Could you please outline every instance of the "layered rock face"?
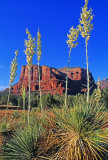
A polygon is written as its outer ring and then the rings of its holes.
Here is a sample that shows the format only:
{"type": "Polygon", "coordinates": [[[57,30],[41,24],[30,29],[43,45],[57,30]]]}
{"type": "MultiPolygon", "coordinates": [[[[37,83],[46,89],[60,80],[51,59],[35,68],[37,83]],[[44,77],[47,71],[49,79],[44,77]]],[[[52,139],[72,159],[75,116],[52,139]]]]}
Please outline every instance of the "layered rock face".
{"type": "MultiPolygon", "coordinates": [[[[41,84],[41,89],[42,93],[48,94],[46,93],[57,94],[64,94],[65,90],[67,68],[66,67],[57,69],[55,68],[50,67],[46,66],[40,66],[41,84]]],[[[68,79],[68,94],[74,95],[75,94],[83,92],[86,92],[86,69],[78,67],[74,68],[69,68],[68,79]]],[[[22,66],[22,68],[20,78],[18,83],[13,86],[12,87],[12,91],[10,91],[14,94],[21,94],[21,90],[22,84],[26,87],[25,88],[27,92],[29,88],[29,76],[28,67],[26,66],[22,66]]],[[[31,91],[39,91],[38,71],[38,67],[37,65],[33,65],[31,68],[31,75],[30,79],[31,83],[31,91]]],[[[96,87],[92,74],[90,72],[90,80],[91,84],[90,85],[92,86],[92,90],[91,91],[96,87]]]]}

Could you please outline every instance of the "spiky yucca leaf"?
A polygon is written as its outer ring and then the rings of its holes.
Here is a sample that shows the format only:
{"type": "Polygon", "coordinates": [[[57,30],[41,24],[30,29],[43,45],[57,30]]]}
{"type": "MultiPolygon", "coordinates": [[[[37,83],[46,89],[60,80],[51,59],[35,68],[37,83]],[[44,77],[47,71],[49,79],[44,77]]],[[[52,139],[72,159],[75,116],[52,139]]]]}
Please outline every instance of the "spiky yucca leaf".
{"type": "Polygon", "coordinates": [[[26,160],[26,159],[30,160],[36,156],[37,140],[41,133],[41,129],[39,125],[38,124],[36,125],[35,123],[35,127],[33,127],[27,126],[24,130],[18,131],[17,130],[13,137],[13,138],[8,141],[4,147],[4,149],[3,158],[9,160],[9,159],[12,160],[18,160],[16,159],[26,160]]]}
{"type": "Polygon", "coordinates": [[[83,106],[82,104],[78,106],[75,106],[67,111],[63,110],[59,112],[56,110],[54,111],[56,115],[57,119],[58,129],[51,132],[50,133],[47,139],[47,143],[45,147],[46,152],[50,149],[54,150],[53,151],[53,160],[76,160],[76,159],[80,160],[84,159],[85,160],[104,159],[104,156],[107,151],[108,153],[108,151],[105,147],[105,144],[107,147],[108,140],[108,136],[105,134],[101,134],[104,132],[103,131],[102,127],[107,124],[108,124],[108,113],[106,112],[98,111],[90,106],[85,107],[85,105],[83,106]]]}

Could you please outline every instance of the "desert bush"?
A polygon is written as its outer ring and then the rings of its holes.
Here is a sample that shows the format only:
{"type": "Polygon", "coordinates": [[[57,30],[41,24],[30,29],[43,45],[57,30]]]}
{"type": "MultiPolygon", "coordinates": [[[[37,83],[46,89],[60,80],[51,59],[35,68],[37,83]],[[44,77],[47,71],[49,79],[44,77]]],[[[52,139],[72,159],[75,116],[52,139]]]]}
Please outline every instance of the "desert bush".
{"type": "Polygon", "coordinates": [[[44,109],[51,108],[52,108],[53,102],[53,97],[49,92],[47,95],[43,94],[42,97],[42,101],[43,107],[44,109]]]}
{"type": "Polygon", "coordinates": [[[14,95],[10,95],[10,103],[11,101],[12,105],[17,106],[18,105],[18,101],[16,96],[14,95]]]}
{"type": "Polygon", "coordinates": [[[6,105],[7,103],[8,95],[1,95],[1,103],[2,105],[6,105]]]}
{"type": "MultiPolygon", "coordinates": [[[[19,96],[18,99],[18,106],[19,106],[23,108],[23,100],[22,96],[19,96]]],[[[28,104],[28,98],[26,96],[25,101],[25,108],[27,108],[28,104]]]]}
{"type": "Polygon", "coordinates": [[[37,107],[39,104],[39,102],[37,98],[37,95],[33,94],[31,96],[31,109],[33,107],[37,107]]]}
{"type": "Polygon", "coordinates": [[[108,88],[105,88],[102,92],[102,96],[101,98],[102,104],[103,102],[108,109],[108,88]]]}
{"type": "Polygon", "coordinates": [[[19,118],[20,116],[19,112],[16,110],[12,113],[12,118],[19,118]]]}

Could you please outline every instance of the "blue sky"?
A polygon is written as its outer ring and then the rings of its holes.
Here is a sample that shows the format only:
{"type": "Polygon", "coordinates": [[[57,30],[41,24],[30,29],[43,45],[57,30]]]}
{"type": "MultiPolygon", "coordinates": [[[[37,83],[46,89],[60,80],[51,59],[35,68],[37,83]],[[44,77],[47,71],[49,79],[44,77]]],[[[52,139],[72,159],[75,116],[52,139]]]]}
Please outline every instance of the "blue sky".
{"type": "MultiPolygon", "coordinates": [[[[26,29],[27,27],[33,37],[36,37],[38,29],[39,28],[41,33],[42,39],[42,55],[40,65],[46,65],[52,67],[60,68],[66,66],[67,66],[68,56],[69,49],[66,43],[67,38],[67,34],[72,26],[76,27],[79,23],[80,14],[81,12],[81,8],[84,4],[84,0],[1,0],[0,3],[0,63],[0,90],[4,89],[4,88],[9,86],[9,78],[10,64],[14,57],[15,50],[19,49],[18,61],[18,65],[17,76],[14,83],[18,82],[19,80],[22,65],[26,65],[26,57],[24,51],[25,47],[24,46],[24,40],[27,39],[26,29]]],[[[91,33],[91,37],[89,41],[88,49],[89,61],[89,69],[93,76],[96,82],[99,76],[101,80],[108,77],[108,0],[89,0],[89,7],[93,9],[94,19],[93,18],[94,27],[91,33]]],[[[78,40],[80,44],[72,50],[70,62],[70,67],[77,67],[77,66],[81,67],[86,68],[85,42],[85,40],[80,36],[78,40]]],[[[37,64],[37,59],[36,54],[33,59],[33,64],[37,64]]]]}

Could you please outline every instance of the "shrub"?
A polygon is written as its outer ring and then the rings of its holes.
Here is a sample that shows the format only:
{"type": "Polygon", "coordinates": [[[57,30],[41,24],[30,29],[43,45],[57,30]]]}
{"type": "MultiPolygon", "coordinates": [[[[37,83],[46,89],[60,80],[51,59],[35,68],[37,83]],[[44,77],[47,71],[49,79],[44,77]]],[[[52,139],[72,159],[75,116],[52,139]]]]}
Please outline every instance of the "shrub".
{"type": "Polygon", "coordinates": [[[108,109],[108,88],[105,88],[102,92],[102,98],[101,96],[102,104],[103,102],[108,109]]]}
{"type": "MultiPolygon", "coordinates": [[[[18,106],[23,107],[23,100],[22,96],[19,96],[18,99],[18,106]]],[[[28,100],[26,96],[25,101],[25,107],[29,106],[28,105],[28,100]]]]}
{"type": "Polygon", "coordinates": [[[6,95],[1,95],[1,103],[2,105],[6,105],[7,103],[8,96],[6,95]]]}
{"type": "Polygon", "coordinates": [[[13,118],[19,118],[20,116],[20,115],[17,110],[15,110],[12,115],[13,118]]]}

